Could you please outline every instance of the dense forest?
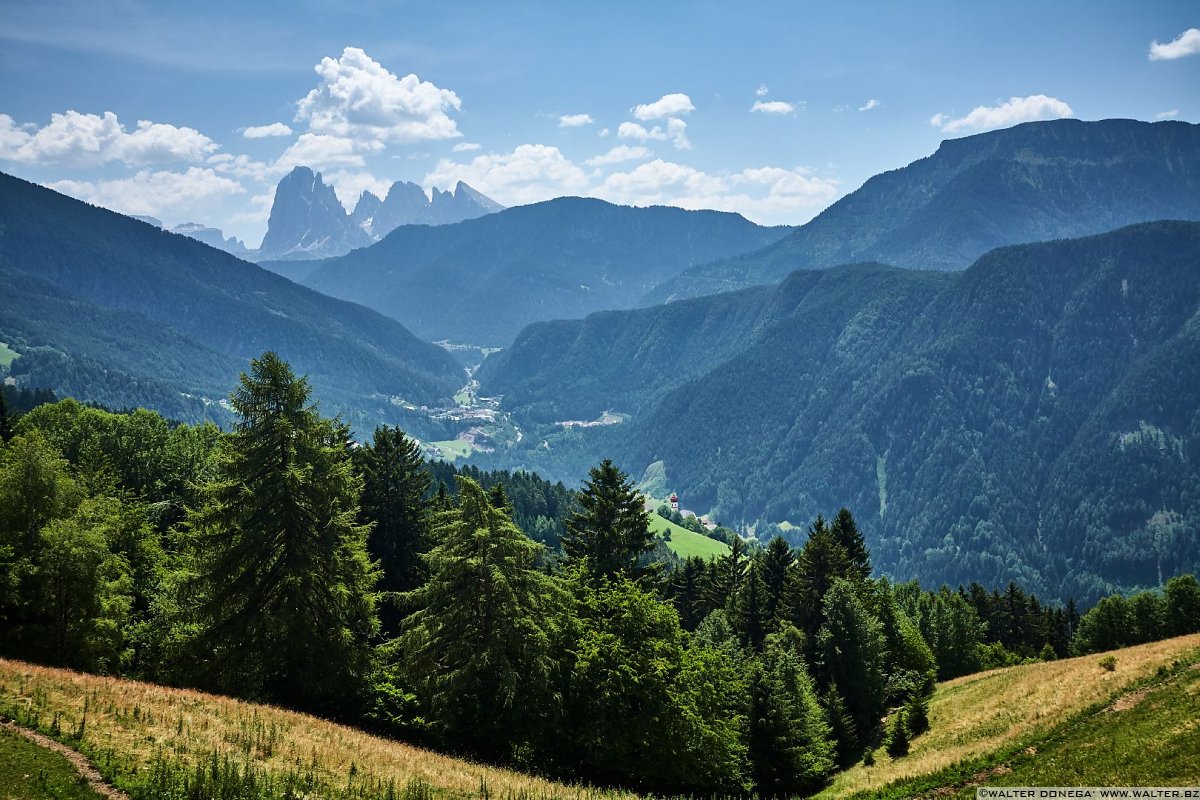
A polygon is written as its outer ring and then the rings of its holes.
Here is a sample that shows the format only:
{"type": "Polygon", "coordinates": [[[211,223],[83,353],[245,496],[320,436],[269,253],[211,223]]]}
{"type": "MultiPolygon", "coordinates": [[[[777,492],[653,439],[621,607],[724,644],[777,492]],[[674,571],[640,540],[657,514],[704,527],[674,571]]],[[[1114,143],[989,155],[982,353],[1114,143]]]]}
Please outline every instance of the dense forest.
{"type": "Polygon", "coordinates": [[[555,478],[583,473],[591,453],[607,452],[637,472],[660,460],[673,486],[685,488],[690,507],[733,526],[763,531],[774,525],[801,545],[806,521],[830,509],[849,506],[863,522],[878,566],[887,573],[934,583],[1018,583],[1045,596],[1093,601],[1115,590],[1135,591],[1200,566],[1200,507],[1195,464],[1200,456],[1200,278],[1200,223],[1164,222],[1134,226],[1093,237],[999,248],[962,273],[921,272],[868,263],[794,273],[776,286],[531,327],[480,369],[481,393],[504,396],[503,404],[528,429],[524,447],[490,456],[489,466],[533,469],[555,478]],[[608,409],[628,415],[626,422],[601,429],[563,429],[555,420],[592,419],[608,409]]]}
{"type": "Polygon", "coordinates": [[[737,538],[724,558],[678,562],[654,542],[641,495],[611,460],[595,465],[578,493],[526,473],[483,473],[424,463],[416,444],[396,428],[379,427],[367,444],[355,445],[344,422],[320,415],[307,383],[273,352],[254,360],[229,402],[239,421],[226,433],[211,423],[173,425],[151,411],[112,413],[67,400],[37,404],[18,416],[0,392],[0,636],[2,655],[201,688],[317,712],[402,738],[553,775],[659,793],[806,795],[882,741],[897,758],[924,729],[933,681],[1025,659],[1051,659],[1200,629],[1200,585],[1190,575],[1171,579],[1163,591],[1107,599],[1080,617],[1075,608],[1045,605],[1016,585],[990,591],[979,585],[933,591],[876,577],[864,534],[848,509],[813,520],[799,549],[776,537],[764,545],[737,538]]]}

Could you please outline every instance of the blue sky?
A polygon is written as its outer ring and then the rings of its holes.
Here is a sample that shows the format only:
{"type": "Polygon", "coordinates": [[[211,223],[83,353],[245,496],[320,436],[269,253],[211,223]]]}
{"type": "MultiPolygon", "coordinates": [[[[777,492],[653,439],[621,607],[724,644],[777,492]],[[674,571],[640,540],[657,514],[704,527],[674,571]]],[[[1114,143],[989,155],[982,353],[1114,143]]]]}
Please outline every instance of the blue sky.
{"type": "Polygon", "coordinates": [[[363,189],[384,190],[393,179],[446,188],[461,179],[509,206],[574,193],[639,205],[657,203],[731,210],[763,223],[802,223],[874,174],[931,154],[942,140],[1029,120],[1059,117],[1200,120],[1200,7],[1193,2],[681,3],[652,0],[624,3],[190,2],[5,0],[0,21],[0,169],[124,212],[211,224],[258,245],[276,180],[298,162],[320,169],[349,206],[363,189]]]}

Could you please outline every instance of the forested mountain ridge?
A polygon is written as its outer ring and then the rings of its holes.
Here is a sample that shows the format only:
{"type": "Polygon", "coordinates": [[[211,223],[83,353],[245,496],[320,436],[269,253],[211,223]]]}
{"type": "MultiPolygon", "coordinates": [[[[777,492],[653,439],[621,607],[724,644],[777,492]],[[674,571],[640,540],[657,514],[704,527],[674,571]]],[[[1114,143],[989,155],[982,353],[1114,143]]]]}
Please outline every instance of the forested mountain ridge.
{"type": "MultiPolygon", "coordinates": [[[[978,580],[994,585],[1012,579],[1052,595],[1094,597],[1110,588],[1155,585],[1161,572],[1195,569],[1200,556],[1200,269],[1200,223],[1160,221],[1083,239],[1000,248],[957,275],[862,266],[827,271],[823,275],[794,274],[769,295],[740,295],[772,303],[813,281],[802,302],[725,360],[692,374],[658,399],[634,386],[559,385],[536,394],[539,372],[512,389],[486,367],[482,392],[502,386],[526,405],[591,402],[600,407],[611,397],[651,398],[629,422],[598,433],[607,448],[634,470],[660,459],[692,509],[710,510],[725,523],[796,521],[842,506],[857,508],[877,563],[890,573],[930,582],[978,580]]],[[[508,456],[526,466],[553,463],[565,472],[573,468],[569,453],[597,443],[576,437],[508,456]]],[[[565,376],[573,369],[557,353],[543,354],[544,371],[565,376]]],[[[536,363],[540,355],[512,348],[495,365],[536,363]]],[[[622,314],[633,327],[666,312],[647,309],[622,314]]],[[[612,362],[635,362],[639,353],[609,348],[612,362]]],[[[597,362],[599,375],[622,371],[597,362]]]]}
{"type": "Polygon", "coordinates": [[[647,302],[660,302],[776,281],[792,270],[822,268],[848,262],[872,260],[915,269],[961,270],[987,251],[999,246],[1096,234],[1134,223],[1165,219],[1200,219],[1200,125],[1171,121],[1154,123],[1117,119],[1090,122],[1068,119],[1020,124],[1010,128],[944,141],[935,153],[905,167],[877,175],[782,240],[753,253],[691,268],[647,294],[647,302]]]}
{"type": "Polygon", "coordinates": [[[144,404],[187,419],[203,417],[205,405],[222,399],[248,358],[271,348],[292,359],[309,377],[327,408],[362,422],[396,418],[389,396],[427,403],[451,395],[461,382],[461,370],[442,349],[420,341],[396,322],[367,309],[327,297],[198,242],[83,203],[7,175],[0,175],[0,274],[5,286],[0,338],[21,354],[10,369],[23,382],[118,406],[144,404]]]}
{"type": "Polygon", "coordinates": [[[665,207],[637,208],[619,206],[593,199],[567,197],[509,209],[452,225],[399,227],[377,244],[322,263],[300,280],[326,294],[361,303],[392,317],[428,339],[494,346],[508,344],[524,326],[540,320],[580,317],[597,310],[633,307],[647,290],[693,264],[753,250],[778,239],[791,229],[761,227],[736,214],[665,207]]]}

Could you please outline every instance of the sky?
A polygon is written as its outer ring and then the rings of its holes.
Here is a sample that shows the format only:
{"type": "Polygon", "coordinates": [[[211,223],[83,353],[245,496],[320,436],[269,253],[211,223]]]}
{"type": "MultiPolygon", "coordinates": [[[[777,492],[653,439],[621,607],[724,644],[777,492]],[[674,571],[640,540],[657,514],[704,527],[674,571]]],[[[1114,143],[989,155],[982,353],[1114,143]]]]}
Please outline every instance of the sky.
{"type": "Polygon", "coordinates": [[[1032,120],[1124,118],[1200,122],[1200,5],[1194,2],[839,2],[454,2],[415,2],[306,0],[186,3],[132,0],[4,0],[0,7],[0,170],[124,213],[152,215],[169,225],[200,221],[257,246],[264,234],[276,181],[297,164],[320,170],[349,209],[364,189],[381,195],[397,179],[446,190],[461,180],[507,206],[582,194],[630,205],[660,204],[734,211],[762,224],[802,224],[874,175],[934,153],[941,141],[1032,120]]]}

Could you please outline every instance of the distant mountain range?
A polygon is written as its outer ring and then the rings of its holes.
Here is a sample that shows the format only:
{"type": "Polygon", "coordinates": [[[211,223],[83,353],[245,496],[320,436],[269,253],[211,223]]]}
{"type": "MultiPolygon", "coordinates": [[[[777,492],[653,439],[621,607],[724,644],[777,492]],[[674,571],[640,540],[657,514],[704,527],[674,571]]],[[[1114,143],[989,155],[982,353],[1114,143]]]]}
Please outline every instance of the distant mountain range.
{"type": "Polygon", "coordinates": [[[763,228],[736,214],[712,211],[688,211],[671,207],[631,208],[586,198],[558,198],[440,227],[407,225],[395,229],[379,243],[327,261],[300,265],[272,264],[266,265],[327,294],[367,305],[398,320],[426,339],[494,346],[507,345],[522,327],[539,320],[580,317],[596,310],[633,307],[650,288],[692,265],[756,249],[787,235],[789,227],[763,228]]]}
{"type": "Polygon", "coordinates": [[[254,255],[254,251],[246,247],[244,243],[234,237],[226,238],[221,230],[198,223],[190,222],[168,227],[155,217],[143,215],[130,215],[132,218],[177,234],[184,235],[240,258],[247,259],[254,255]]]}
{"type": "Polygon", "coordinates": [[[1092,598],[1115,587],[1156,586],[1164,576],[1200,569],[1200,266],[1200,223],[1159,221],[1082,239],[999,248],[962,272],[915,271],[873,264],[794,272],[779,285],[529,327],[510,348],[489,358],[478,373],[483,394],[498,395],[526,431],[525,448],[498,454],[491,463],[533,468],[556,477],[577,478],[598,453],[609,454],[634,473],[657,461],[690,507],[730,523],[798,525],[847,505],[867,532],[874,559],[886,571],[932,583],[977,580],[996,586],[1012,579],[1040,592],[1092,598]],[[631,415],[623,424],[588,429],[555,427],[553,420],[593,419],[607,409],[631,415]]]}
{"type": "Polygon", "coordinates": [[[0,342],[18,355],[7,374],[20,383],[118,407],[145,405],[177,419],[229,418],[221,405],[251,358],[273,349],[309,378],[326,414],[339,412],[360,430],[384,421],[419,426],[421,417],[407,413],[401,403],[433,403],[449,398],[464,380],[462,370],[443,349],[419,340],[398,323],[366,308],[324,296],[213,248],[0,173],[0,342]]]}
{"type": "Polygon", "coordinates": [[[877,175],[785,238],[757,252],[693,267],[649,293],[644,302],[650,304],[778,281],[793,270],[823,268],[851,262],[876,261],[914,269],[961,270],[992,248],[1004,245],[1090,235],[1139,222],[1166,219],[1200,220],[1200,125],[1174,121],[1151,123],[1118,119],[1089,122],[1067,119],[1032,123],[943,142],[937,152],[906,167],[877,175]]]}
{"type": "Polygon", "coordinates": [[[295,167],[277,186],[265,236],[260,249],[252,255],[255,261],[300,260],[337,256],[378,241],[400,225],[445,225],[501,211],[504,207],[459,181],[453,192],[441,192],[435,188],[430,199],[416,183],[394,182],[384,199],[363,191],[352,213],[347,214],[332,186],[324,183],[321,175],[306,167],[295,167]]]}

